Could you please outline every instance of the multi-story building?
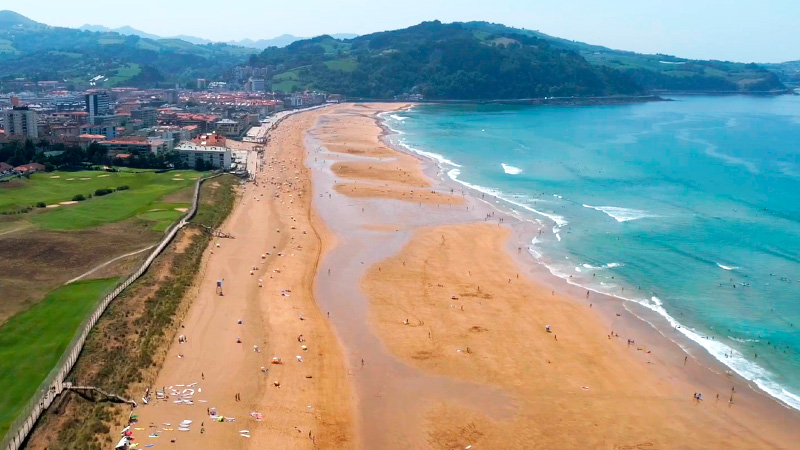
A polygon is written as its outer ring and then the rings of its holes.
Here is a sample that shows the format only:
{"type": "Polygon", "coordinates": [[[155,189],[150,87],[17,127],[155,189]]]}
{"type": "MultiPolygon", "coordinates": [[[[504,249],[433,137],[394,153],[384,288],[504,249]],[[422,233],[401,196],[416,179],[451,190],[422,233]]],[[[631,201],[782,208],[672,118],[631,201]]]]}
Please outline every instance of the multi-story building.
{"type": "Polygon", "coordinates": [[[179,92],[175,89],[169,89],[164,92],[164,99],[166,103],[171,104],[177,104],[179,101],[179,92]]]}
{"type": "Polygon", "coordinates": [[[237,136],[242,132],[242,127],[239,121],[230,119],[223,119],[216,122],[216,131],[225,135],[226,136],[237,136]]]}
{"type": "Polygon", "coordinates": [[[246,84],[246,90],[253,92],[266,92],[266,81],[262,78],[258,78],[250,77],[246,84]]]}
{"type": "Polygon", "coordinates": [[[231,168],[232,164],[232,153],[231,148],[196,144],[192,142],[182,142],[179,146],[175,147],[175,151],[180,157],[183,163],[192,168],[196,167],[198,161],[202,160],[207,167],[212,167],[226,170],[231,168]]]}
{"type": "Polygon", "coordinates": [[[131,119],[136,119],[141,120],[144,127],[152,127],[157,125],[158,121],[158,109],[153,107],[144,107],[137,110],[133,110],[130,112],[131,116],[131,119]]]}
{"type": "Polygon", "coordinates": [[[156,139],[151,142],[147,140],[131,140],[115,139],[113,140],[106,140],[98,142],[98,143],[106,148],[110,156],[114,157],[120,154],[133,154],[140,155],[148,153],[152,153],[157,154],[165,149],[165,145],[164,141],[160,139],[156,139]]]}
{"type": "Polygon", "coordinates": [[[118,136],[116,124],[110,124],[98,125],[86,124],[81,127],[81,134],[96,135],[102,135],[109,140],[114,139],[118,136]]]}
{"type": "Polygon", "coordinates": [[[27,108],[29,107],[15,107],[11,110],[3,111],[3,123],[6,136],[22,136],[32,138],[38,138],[38,114],[34,111],[27,108]]]}
{"type": "Polygon", "coordinates": [[[94,117],[99,116],[106,116],[115,114],[109,93],[104,91],[88,93],[85,97],[86,109],[89,115],[89,121],[94,124],[94,117]]]}

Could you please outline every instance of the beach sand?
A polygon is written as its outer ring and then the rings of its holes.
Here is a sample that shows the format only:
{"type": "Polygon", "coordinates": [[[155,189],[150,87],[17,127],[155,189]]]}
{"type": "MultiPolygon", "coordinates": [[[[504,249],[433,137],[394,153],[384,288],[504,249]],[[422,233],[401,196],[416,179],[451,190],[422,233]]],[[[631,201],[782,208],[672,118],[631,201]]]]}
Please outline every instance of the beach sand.
{"type": "Polygon", "coordinates": [[[189,342],[173,344],[153,388],[194,384],[193,405],[177,405],[173,398],[138,408],[137,443],[166,445],[174,437],[178,448],[239,449],[259,448],[472,449],[592,448],[622,449],[693,448],[792,448],[800,439],[800,417],[738,379],[730,379],[701,357],[692,357],[684,368],[682,350],[641,321],[621,322],[619,303],[593,296],[594,307],[561,282],[543,278],[528,256],[516,251],[517,229],[486,203],[443,181],[433,163],[385,146],[375,114],[405,107],[401,104],[343,104],[288,117],[272,132],[263,160],[249,160],[258,173],[258,187],[249,182],[223,230],[235,238],[214,241],[198,279],[191,308],[179,331],[189,342]],[[211,406],[234,423],[212,423],[205,412],[211,406]],[[194,420],[188,432],[176,432],[179,421],[194,420]],[[214,282],[223,278],[224,296],[215,295],[214,282]],[[733,405],[727,405],[731,385],[737,387],[733,405]],[[152,430],[166,428],[158,438],[146,437],[152,430]],[[250,412],[263,413],[263,422],[251,419],[250,412]],[[271,357],[282,357],[283,365],[269,364],[271,357]],[[610,323],[620,336],[610,336],[610,323]],[[700,390],[703,401],[691,398],[700,390]]]}
{"type": "Polygon", "coordinates": [[[374,147],[383,131],[370,116],[404,106],[371,104],[366,106],[346,105],[327,109],[309,135],[309,161],[314,173],[314,205],[338,241],[321,263],[315,292],[322,309],[331,311],[331,320],[343,345],[357,396],[357,435],[360,448],[551,448],[792,448],[800,438],[800,416],[742,382],[707,369],[703,358],[692,358],[684,368],[682,351],[647,325],[629,326],[603,316],[603,309],[575,297],[575,289],[556,289],[529,274],[535,271],[520,261],[530,256],[509,249],[514,232],[498,223],[499,214],[483,220],[494,211],[470,196],[446,195],[449,187],[430,177],[426,190],[440,193],[424,202],[408,202],[412,189],[419,190],[418,172],[436,174],[430,162],[412,157],[419,169],[415,170],[389,146],[374,147]],[[403,172],[376,170],[374,166],[389,157],[404,160],[403,172]],[[619,326],[615,336],[610,336],[609,322],[619,326]],[[382,158],[365,161],[368,152],[382,158]],[[354,148],[369,148],[364,152],[342,151],[354,148]],[[699,391],[704,397],[700,402],[692,397],[699,391]],[[357,134],[356,146],[347,142],[357,134]],[[734,385],[733,404],[728,403],[734,385]]]}
{"type": "Polygon", "coordinates": [[[141,446],[153,443],[161,447],[176,439],[176,448],[212,449],[280,448],[284,449],[351,448],[353,438],[352,400],[340,348],[332,331],[311,296],[311,287],[321,249],[319,238],[311,224],[309,183],[302,162],[304,150],[302,133],[315,121],[315,113],[306,113],[284,121],[266,149],[267,161],[258,161],[252,152],[248,164],[251,169],[257,168],[258,187],[249,182],[222,230],[233,235],[234,239],[218,239],[213,242],[192,292],[193,302],[179,331],[188,341],[172,345],[157,379],[152,382],[153,390],[150,404],[136,410],[139,417],[137,440],[141,446]],[[156,400],[156,389],[167,388],[167,393],[193,388],[192,405],[173,403],[180,398],[173,395],[167,400],[156,400]],[[213,407],[219,414],[236,421],[213,422],[206,412],[213,407]],[[185,420],[193,420],[188,432],[178,431],[178,424],[185,420]],[[223,278],[223,296],[216,295],[215,284],[223,278]],[[281,357],[283,364],[270,364],[272,357],[281,357]],[[250,415],[255,412],[263,414],[260,422],[250,415]],[[148,436],[154,430],[161,430],[158,438],[148,436]],[[241,437],[240,430],[249,430],[248,438],[241,437]],[[302,344],[297,340],[300,333],[305,337],[302,344]]]}

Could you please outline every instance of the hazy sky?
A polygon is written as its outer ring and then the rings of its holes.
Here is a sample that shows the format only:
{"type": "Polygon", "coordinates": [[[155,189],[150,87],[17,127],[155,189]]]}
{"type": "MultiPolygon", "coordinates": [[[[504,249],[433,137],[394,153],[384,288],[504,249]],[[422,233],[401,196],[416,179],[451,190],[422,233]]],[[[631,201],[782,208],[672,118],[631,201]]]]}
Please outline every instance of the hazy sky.
{"type": "Polygon", "coordinates": [[[410,26],[425,20],[458,21],[483,20],[539,31],[556,36],[619,49],[651,53],[663,53],[690,58],[717,59],[747,62],[777,62],[800,59],[800,0],[792,0],[459,0],[305,0],[289,1],[259,0],[214,1],[192,0],[113,0],[106,2],[77,3],[60,0],[36,0],[5,5],[37,21],[53,25],[77,27],[87,23],[116,27],[128,25],[147,32],[165,36],[183,34],[218,40],[270,38],[284,33],[303,36],[345,32],[361,34],[410,26]]]}

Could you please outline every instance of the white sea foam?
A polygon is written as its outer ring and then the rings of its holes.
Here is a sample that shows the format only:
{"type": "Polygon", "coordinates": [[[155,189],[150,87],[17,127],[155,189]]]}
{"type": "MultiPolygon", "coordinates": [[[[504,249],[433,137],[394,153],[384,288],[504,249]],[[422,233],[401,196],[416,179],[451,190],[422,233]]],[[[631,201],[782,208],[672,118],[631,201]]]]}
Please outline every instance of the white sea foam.
{"type": "Polygon", "coordinates": [[[728,266],[718,263],[716,263],[717,266],[725,270],[730,271],[738,269],[740,267],[732,266],[728,266]]]}
{"type": "MultiPolygon", "coordinates": [[[[748,360],[740,352],[720,341],[707,338],[695,330],[684,326],[666,312],[660,299],[654,295],[648,299],[638,299],[625,297],[613,292],[604,292],[596,287],[584,286],[554,266],[545,263],[540,252],[532,247],[539,242],[535,237],[528,248],[529,252],[554,275],[560,277],[570,284],[599,293],[613,296],[623,300],[638,303],[663,317],[667,323],[676,329],[689,339],[706,349],[711,355],[741,376],[752,381],[763,390],[792,408],[800,410],[800,396],[786,390],[772,379],[772,375],[767,370],[748,360]]],[[[555,214],[542,212],[524,204],[505,197],[502,191],[473,184],[459,180],[460,170],[452,169],[446,173],[451,179],[467,187],[490,195],[551,220],[556,224],[555,235],[560,241],[559,228],[569,224],[564,217],[555,214]]],[[[658,217],[642,211],[613,207],[595,207],[584,205],[583,206],[601,211],[621,222],[649,217],[658,217]]],[[[408,149],[424,156],[432,158],[442,164],[447,164],[457,167],[461,167],[438,154],[422,151],[403,145],[408,149]]],[[[611,268],[621,266],[621,263],[608,263],[604,267],[611,268]]],[[[710,156],[721,157],[712,148],[710,156]]],[[[614,284],[608,284],[609,290],[618,286],[614,284]]],[[[562,197],[554,194],[557,199],[562,197]]],[[[748,167],[751,171],[755,167],[748,167]]]]}
{"type": "Polygon", "coordinates": [[[508,165],[504,163],[500,163],[505,173],[511,175],[516,175],[521,173],[522,169],[519,168],[514,166],[508,165]]]}
{"type": "Polygon", "coordinates": [[[596,210],[605,213],[619,222],[623,222],[647,218],[658,217],[645,211],[628,208],[609,206],[592,206],[583,204],[584,207],[596,210]]]}
{"type": "Polygon", "coordinates": [[[436,161],[441,165],[447,165],[455,167],[463,167],[439,154],[425,151],[414,148],[407,144],[401,140],[398,144],[410,151],[421,155],[427,157],[436,161]]]}
{"type": "MultiPolygon", "coordinates": [[[[627,297],[591,286],[581,284],[576,280],[554,266],[544,262],[540,255],[536,260],[548,269],[551,274],[563,279],[569,284],[598,293],[612,296],[623,300],[637,303],[660,315],[667,323],[689,339],[704,348],[709,354],[736,373],[744,378],[754,382],[761,389],[790,407],[800,411],[800,396],[785,389],[772,379],[772,374],[760,366],[744,357],[742,353],[728,345],[718,340],[708,338],[695,330],[685,326],[679,322],[664,309],[662,300],[655,296],[648,299],[639,299],[627,297]]],[[[611,289],[617,285],[600,282],[601,287],[611,289]]]]}
{"type": "Polygon", "coordinates": [[[502,191],[470,183],[459,179],[458,177],[461,173],[459,169],[452,169],[446,173],[451,179],[467,187],[486,194],[493,196],[513,205],[542,216],[546,217],[554,222],[559,227],[567,226],[568,222],[563,216],[550,213],[545,213],[506,196],[502,191]]]}
{"type": "Polygon", "coordinates": [[[589,264],[584,263],[582,266],[587,269],[594,270],[603,270],[603,269],[619,267],[623,266],[623,264],[614,262],[599,266],[593,266],[589,264]]]}
{"type": "Polygon", "coordinates": [[[391,118],[402,122],[403,121],[409,118],[407,117],[405,117],[394,114],[392,114],[388,117],[392,117],[391,118]]]}
{"type": "Polygon", "coordinates": [[[760,340],[756,339],[746,339],[736,338],[731,336],[727,336],[731,339],[738,342],[745,343],[751,343],[760,342],[760,340]]]}

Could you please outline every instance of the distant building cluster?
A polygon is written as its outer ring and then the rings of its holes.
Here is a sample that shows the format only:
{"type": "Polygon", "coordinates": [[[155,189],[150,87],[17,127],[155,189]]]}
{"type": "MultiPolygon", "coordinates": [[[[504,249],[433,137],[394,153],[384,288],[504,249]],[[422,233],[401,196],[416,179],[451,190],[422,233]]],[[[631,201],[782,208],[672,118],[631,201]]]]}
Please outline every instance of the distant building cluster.
{"type": "Polygon", "coordinates": [[[268,80],[279,67],[265,67],[235,67],[226,80],[197,79],[191,89],[143,89],[128,87],[100,89],[90,85],[88,90],[78,91],[59,81],[4,80],[1,87],[5,93],[0,93],[0,143],[16,139],[28,139],[86,147],[95,144],[105,147],[109,156],[122,160],[136,156],[174,152],[184,164],[193,167],[201,160],[204,167],[230,168],[235,162],[231,150],[224,144],[227,137],[262,143],[266,141],[265,124],[269,122],[269,117],[284,110],[308,107],[328,102],[343,102],[344,96],[313,91],[284,94],[269,92],[268,80]]]}

